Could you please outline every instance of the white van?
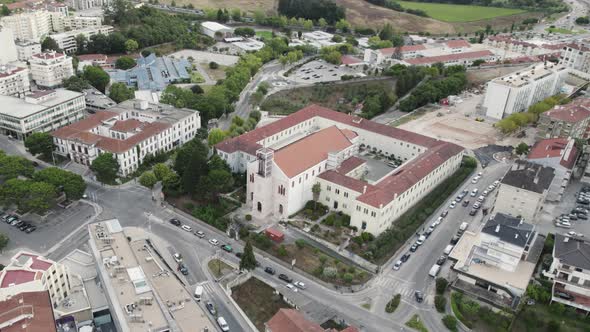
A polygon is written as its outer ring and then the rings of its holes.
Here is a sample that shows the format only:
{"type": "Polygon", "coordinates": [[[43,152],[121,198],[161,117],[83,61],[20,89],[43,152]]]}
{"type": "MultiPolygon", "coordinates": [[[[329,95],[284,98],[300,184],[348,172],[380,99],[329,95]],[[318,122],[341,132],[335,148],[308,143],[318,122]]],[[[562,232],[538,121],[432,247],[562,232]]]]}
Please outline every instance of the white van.
{"type": "Polygon", "coordinates": [[[459,228],[461,231],[465,231],[467,229],[468,225],[468,223],[467,222],[463,222],[460,226],[459,228]]]}
{"type": "Polygon", "coordinates": [[[454,247],[453,245],[448,245],[445,249],[443,253],[448,256],[454,247]]]}
{"type": "Polygon", "coordinates": [[[217,318],[217,323],[223,332],[229,331],[229,327],[227,323],[224,318],[220,316],[220,317],[217,318]]]}
{"type": "Polygon", "coordinates": [[[199,285],[195,288],[194,296],[197,302],[200,302],[203,292],[203,287],[199,285]]]}
{"type": "Polygon", "coordinates": [[[440,266],[436,264],[434,265],[433,265],[429,272],[429,275],[434,278],[437,276],[440,270],[441,266],[440,266]]]}

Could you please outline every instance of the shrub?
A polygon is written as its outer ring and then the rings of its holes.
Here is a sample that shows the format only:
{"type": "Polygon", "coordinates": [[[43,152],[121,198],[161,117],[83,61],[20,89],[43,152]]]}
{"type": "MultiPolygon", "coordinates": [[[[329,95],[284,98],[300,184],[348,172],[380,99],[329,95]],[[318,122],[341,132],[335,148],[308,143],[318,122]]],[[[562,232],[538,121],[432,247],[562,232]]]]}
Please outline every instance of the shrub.
{"type": "Polygon", "coordinates": [[[151,188],[154,186],[157,181],[157,180],[153,172],[149,171],[145,171],[140,177],[139,180],[140,184],[146,187],[151,188]]]}
{"type": "Polygon", "coordinates": [[[305,240],[301,239],[297,239],[295,242],[296,246],[300,249],[303,249],[306,243],[305,240]]]}
{"type": "Polygon", "coordinates": [[[374,236],[370,233],[366,232],[363,232],[361,235],[362,240],[365,242],[370,242],[374,240],[374,236]]]}
{"type": "Polygon", "coordinates": [[[191,202],[186,202],[183,204],[183,208],[188,211],[192,211],[195,207],[195,204],[191,202]]]}
{"type": "Polygon", "coordinates": [[[319,225],[315,224],[314,224],[311,229],[312,232],[316,232],[320,229],[319,225]]]}
{"type": "Polygon", "coordinates": [[[438,312],[443,313],[445,312],[446,303],[446,299],[444,296],[440,295],[436,295],[435,298],[435,306],[438,312]]]}
{"type": "Polygon", "coordinates": [[[212,60],[209,64],[209,68],[212,69],[217,69],[219,68],[219,64],[213,61],[212,60]]]}
{"type": "Polygon", "coordinates": [[[278,248],[277,252],[279,256],[284,257],[288,255],[286,254],[288,254],[285,246],[283,245],[282,245],[278,248]]]}
{"type": "Polygon", "coordinates": [[[334,267],[327,267],[323,269],[323,276],[327,278],[332,279],[336,277],[337,275],[337,269],[334,267]]]}
{"type": "Polygon", "coordinates": [[[269,249],[272,245],[272,243],[270,239],[266,236],[262,234],[256,234],[253,239],[254,239],[254,244],[258,247],[264,250],[265,250],[269,249]]]}
{"type": "Polygon", "coordinates": [[[353,274],[349,273],[345,273],[342,278],[344,281],[345,282],[349,284],[352,283],[354,277],[353,274]]]}
{"type": "Polygon", "coordinates": [[[322,254],[321,256],[320,254],[319,260],[322,265],[326,265],[325,264],[327,260],[327,256],[326,256],[322,254]]]}
{"type": "Polygon", "coordinates": [[[451,315],[445,315],[442,320],[444,325],[451,331],[457,331],[457,321],[455,317],[451,315]]]}
{"type": "Polygon", "coordinates": [[[401,300],[401,296],[400,294],[396,294],[386,305],[385,310],[388,313],[392,313],[396,310],[399,305],[401,300]]]}
{"type": "Polygon", "coordinates": [[[251,221],[252,219],[252,215],[250,214],[246,214],[245,216],[245,220],[247,221],[251,221]]]}
{"type": "Polygon", "coordinates": [[[442,295],[445,291],[448,285],[448,281],[444,278],[440,277],[436,279],[436,293],[440,295],[442,295]]]}

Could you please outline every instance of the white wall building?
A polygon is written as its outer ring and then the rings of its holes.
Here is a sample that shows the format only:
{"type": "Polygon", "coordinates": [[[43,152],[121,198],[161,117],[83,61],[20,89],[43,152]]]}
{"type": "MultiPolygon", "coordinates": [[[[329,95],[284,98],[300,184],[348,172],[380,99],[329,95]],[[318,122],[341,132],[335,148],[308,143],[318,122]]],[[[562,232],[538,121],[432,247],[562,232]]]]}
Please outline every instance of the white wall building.
{"type": "Polygon", "coordinates": [[[24,67],[18,67],[10,65],[6,65],[4,66],[0,66],[0,95],[22,97],[24,97],[25,93],[30,92],[30,85],[29,72],[28,68],[24,67]]]}
{"type": "Polygon", "coordinates": [[[590,73],[590,48],[580,44],[573,44],[573,43],[564,46],[561,52],[559,63],[561,65],[584,72],[585,73],[590,73]]]}
{"type": "Polygon", "coordinates": [[[206,21],[201,23],[201,33],[202,33],[212,38],[219,39],[223,39],[228,37],[232,37],[234,29],[219,23],[210,21],[206,21]]]}
{"type": "Polygon", "coordinates": [[[73,30],[77,30],[91,28],[97,28],[102,26],[102,17],[91,17],[75,15],[71,16],[57,15],[52,15],[52,25],[53,31],[58,32],[65,32],[73,30]]]}
{"type": "Polygon", "coordinates": [[[41,43],[33,41],[28,41],[18,40],[15,42],[16,48],[18,61],[23,61],[23,62],[27,61],[32,58],[33,55],[41,53],[41,43]]]}
{"type": "Polygon", "coordinates": [[[58,53],[54,51],[46,52],[33,55],[29,60],[30,64],[32,78],[38,86],[50,88],[60,86],[64,80],[74,75],[72,60],[72,58],[62,53],[58,53]]]}
{"type": "Polygon", "coordinates": [[[12,30],[15,38],[22,40],[27,40],[40,41],[52,31],[51,18],[52,12],[45,10],[37,10],[33,11],[28,11],[14,14],[0,18],[0,23],[12,30]]]}
{"type": "Polygon", "coordinates": [[[420,57],[427,57],[438,56],[468,52],[471,50],[471,44],[464,40],[458,39],[460,40],[451,40],[437,43],[410,45],[406,45],[398,47],[385,48],[373,50],[374,49],[365,49],[364,54],[364,61],[369,64],[377,66],[389,66],[394,64],[396,60],[412,59],[420,57]]]}
{"type": "Polygon", "coordinates": [[[78,11],[94,8],[102,8],[106,6],[108,6],[113,2],[110,0],[68,0],[67,2],[69,6],[73,8],[78,11]]]}
{"type": "Polygon", "coordinates": [[[559,93],[568,74],[568,69],[563,66],[550,63],[545,64],[541,63],[530,67],[525,70],[512,73],[492,80],[487,85],[483,106],[486,111],[486,115],[492,118],[499,119],[514,113],[526,111],[531,105],[555,94],[559,93]]]}
{"type": "Polygon", "coordinates": [[[464,149],[453,144],[427,137],[312,105],[273,123],[215,145],[219,154],[235,172],[247,172],[247,204],[256,218],[284,218],[302,208],[312,197],[312,186],[317,183],[321,188],[319,201],[334,210],[343,211],[351,216],[351,225],[376,235],[391,226],[393,222],[438,184],[452,174],[460,165],[464,149]],[[395,168],[382,161],[362,159],[356,156],[361,147],[380,151],[387,156],[396,156],[405,162],[399,167],[395,168]],[[369,165],[367,174],[361,170],[365,163],[369,165]]]}
{"type": "Polygon", "coordinates": [[[11,96],[0,96],[0,129],[3,134],[7,134],[22,140],[32,132],[48,132],[82,119],[84,115],[85,104],[84,95],[81,93],[62,89],[57,90],[50,90],[38,91],[27,95],[24,99],[11,96]]]}
{"type": "Polygon", "coordinates": [[[85,119],[59,129],[52,133],[56,147],[56,153],[63,155],[78,163],[89,166],[99,154],[107,152],[112,153],[118,161],[120,166],[119,172],[123,177],[136,170],[146,156],[171,150],[184,144],[194,138],[201,124],[199,112],[186,109],[179,109],[163,104],[151,104],[145,101],[129,100],[103,111],[98,111],[85,119]]]}
{"type": "Polygon", "coordinates": [[[104,25],[106,26],[91,27],[78,30],[74,30],[50,35],[50,37],[54,39],[58,45],[60,49],[68,54],[75,53],[77,50],[76,36],[80,35],[84,35],[89,41],[92,36],[99,34],[108,35],[114,30],[112,26],[104,25]]]}
{"type": "Polygon", "coordinates": [[[18,57],[17,56],[17,52],[14,40],[14,36],[12,32],[9,28],[0,25],[0,43],[1,47],[0,50],[0,65],[5,64],[16,61],[18,57]]]}

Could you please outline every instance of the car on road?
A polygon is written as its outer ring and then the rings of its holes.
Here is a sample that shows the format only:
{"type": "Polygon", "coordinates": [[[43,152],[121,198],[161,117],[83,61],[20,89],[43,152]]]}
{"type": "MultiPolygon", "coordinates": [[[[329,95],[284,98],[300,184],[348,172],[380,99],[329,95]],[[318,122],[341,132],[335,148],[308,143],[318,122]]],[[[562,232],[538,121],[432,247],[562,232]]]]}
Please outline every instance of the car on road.
{"type": "Polygon", "coordinates": [[[202,238],[206,237],[205,236],[205,233],[201,231],[197,231],[194,233],[197,237],[202,238]]]}
{"type": "Polygon", "coordinates": [[[192,232],[192,228],[190,226],[186,225],[182,225],[181,228],[186,231],[188,232],[192,232]]]}
{"type": "Polygon", "coordinates": [[[168,221],[173,225],[177,226],[181,226],[181,224],[180,220],[179,220],[175,218],[171,219],[168,221]]]}
{"type": "Polygon", "coordinates": [[[577,214],[578,219],[584,220],[588,220],[588,218],[586,214],[578,213],[580,214],[577,214]]]}
{"type": "Polygon", "coordinates": [[[25,222],[19,226],[19,230],[24,231],[28,228],[32,226],[30,223],[26,222],[25,222]]]}
{"type": "Polygon", "coordinates": [[[178,263],[182,262],[183,258],[182,260],[182,255],[179,253],[174,253],[173,256],[174,260],[178,263]]]}
{"type": "Polygon", "coordinates": [[[189,272],[187,266],[181,263],[180,263],[178,268],[180,272],[184,275],[188,275],[189,272]]]}
{"type": "Polygon", "coordinates": [[[470,201],[468,200],[466,200],[462,202],[462,206],[465,207],[467,207],[470,203],[470,201]]]}
{"type": "Polygon", "coordinates": [[[441,214],[440,216],[444,218],[445,217],[448,215],[448,210],[444,210],[441,214]]]}
{"type": "Polygon", "coordinates": [[[230,331],[229,327],[227,323],[224,318],[220,316],[220,317],[217,318],[217,323],[219,327],[220,327],[223,332],[227,332],[230,331]]]}
{"type": "Polygon", "coordinates": [[[284,282],[290,283],[294,280],[285,274],[279,274],[278,278],[281,280],[286,281],[284,282]]]}
{"type": "Polygon", "coordinates": [[[576,231],[570,231],[566,234],[569,236],[578,237],[583,237],[584,235],[585,234],[579,233],[574,232],[576,231]]]}
{"type": "Polygon", "coordinates": [[[417,248],[418,248],[418,244],[416,243],[412,244],[412,245],[409,250],[412,252],[416,252],[417,248]]]}
{"type": "Polygon", "coordinates": [[[571,228],[571,223],[563,221],[558,221],[560,222],[556,222],[555,225],[557,227],[567,228],[571,228]]]}
{"type": "Polygon", "coordinates": [[[452,201],[449,206],[450,209],[454,209],[456,206],[456,202],[454,201],[452,201]]]}
{"type": "Polygon", "coordinates": [[[442,223],[443,219],[444,218],[440,217],[433,223],[433,227],[434,225],[435,227],[442,223]]]}
{"type": "Polygon", "coordinates": [[[212,315],[216,315],[217,312],[216,311],[214,304],[212,302],[208,301],[205,305],[207,309],[210,313],[212,315]]]}
{"type": "Polygon", "coordinates": [[[219,244],[219,241],[215,239],[211,239],[208,241],[211,245],[216,246],[220,245],[219,244]]]}
{"type": "Polygon", "coordinates": [[[297,288],[293,285],[293,284],[290,283],[286,284],[286,287],[294,292],[298,292],[297,288]]]}
{"type": "Polygon", "coordinates": [[[477,210],[476,209],[472,209],[469,213],[470,216],[475,216],[477,214],[477,210]]]}
{"type": "Polygon", "coordinates": [[[480,208],[481,207],[481,203],[478,202],[474,203],[473,208],[473,209],[477,209],[476,210],[480,208]]]}
{"type": "Polygon", "coordinates": [[[406,262],[408,261],[411,255],[409,253],[405,253],[407,254],[402,255],[400,259],[401,261],[405,263],[406,262]]]}
{"type": "Polygon", "coordinates": [[[485,200],[485,196],[484,195],[480,195],[477,199],[477,202],[481,202],[480,203],[484,201],[485,200]]]}
{"type": "Polygon", "coordinates": [[[274,275],[276,273],[274,269],[271,267],[265,267],[264,271],[269,274],[274,275]]]}
{"type": "Polygon", "coordinates": [[[415,291],[415,298],[418,303],[422,303],[424,299],[424,297],[422,293],[422,292],[419,291],[415,291]]]}
{"type": "Polygon", "coordinates": [[[478,175],[479,176],[475,176],[472,180],[471,182],[474,184],[475,184],[479,181],[481,177],[478,175]]]}
{"type": "Polygon", "coordinates": [[[235,255],[236,257],[241,258],[243,254],[242,252],[236,252],[235,255]]]}
{"type": "Polygon", "coordinates": [[[421,235],[416,242],[417,245],[419,246],[423,244],[426,239],[426,237],[427,236],[421,235]]]}
{"type": "Polygon", "coordinates": [[[470,196],[473,197],[477,196],[478,190],[477,188],[474,188],[471,193],[470,196]]]}
{"type": "Polygon", "coordinates": [[[304,290],[306,288],[304,283],[300,281],[295,281],[293,284],[300,289],[304,290]]]}
{"type": "Polygon", "coordinates": [[[25,233],[29,233],[33,232],[38,228],[35,226],[30,226],[29,228],[25,229],[25,233]]]}
{"type": "Polygon", "coordinates": [[[403,262],[400,260],[398,260],[395,264],[394,262],[393,269],[393,270],[397,270],[396,271],[400,269],[403,262]]]}
{"type": "Polygon", "coordinates": [[[489,193],[489,191],[488,190],[484,190],[482,193],[483,196],[487,196],[489,193]]]}
{"type": "Polygon", "coordinates": [[[436,264],[440,266],[442,266],[446,261],[447,257],[443,255],[444,256],[441,256],[437,259],[436,264]]]}
{"type": "Polygon", "coordinates": [[[230,245],[226,244],[227,245],[224,245],[221,247],[224,251],[229,252],[231,253],[233,250],[233,249],[230,245]]]}

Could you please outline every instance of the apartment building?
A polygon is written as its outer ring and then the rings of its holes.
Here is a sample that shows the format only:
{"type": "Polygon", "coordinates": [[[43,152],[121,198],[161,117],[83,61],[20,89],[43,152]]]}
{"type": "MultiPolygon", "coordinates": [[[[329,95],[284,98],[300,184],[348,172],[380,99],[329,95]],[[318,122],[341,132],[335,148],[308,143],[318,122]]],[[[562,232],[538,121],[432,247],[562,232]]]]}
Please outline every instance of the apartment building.
{"type": "Polygon", "coordinates": [[[471,66],[475,61],[480,60],[487,62],[495,61],[497,57],[494,53],[488,50],[479,50],[481,51],[476,51],[457,53],[442,55],[420,57],[403,60],[401,64],[420,66],[429,66],[438,63],[442,63],[446,66],[456,65],[471,66]]]}
{"type": "Polygon", "coordinates": [[[529,222],[535,222],[535,218],[542,207],[548,192],[550,186],[555,176],[555,171],[552,167],[547,167],[522,160],[516,160],[515,162],[502,179],[497,194],[496,202],[494,208],[496,212],[507,214],[515,217],[519,217],[529,222]]]}
{"type": "Polygon", "coordinates": [[[405,45],[398,47],[385,48],[375,50],[366,48],[364,52],[364,62],[373,65],[386,67],[394,64],[396,60],[416,59],[414,58],[441,56],[466,52],[471,51],[471,44],[464,40],[450,40],[442,42],[411,45],[405,45]]]}
{"type": "Polygon", "coordinates": [[[590,122],[590,98],[578,98],[565,105],[557,105],[549,111],[540,114],[537,126],[537,135],[536,139],[563,138],[586,138],[588,129],[590,122]]]}
{"type": "Polygon", "coordinates": [[[234,172],[247,172],[247,204],[255,218],[284,218],[298,211],[313,197],[312,186],[319,183],[321,189],[319,200],[334,210],[341,211],[351,215],[351,226],[377,235],[392,225],[394,221],[460,167],[464,149],[456,145],[345,114],[315,105],[311,105],[276,122],[215,145],[218,154],[225,160],[234,172]],[[359,155],[359,149],[368,149],[387,157],[380,161],[359,155]],[[404,162],[399,167],[387,162],[387,158],[395,156],[404,162]],[[367,174],[362,170],[366,166],[367,174]]]}
{"type": "Polygon", "coordinates": [[[464,233],[449,255],[449,259],[456,262],[453,266],[453,270],[457,272],[458,278],[454,286],[469,293],[476,293],[495,305],[499,307],[516,307],[518,300],[525,292],[535,267],[536,263],[540,256],[544,242],[544,238],[537,235],[534,224],[527,223],[522,219],[500,213],[496,213],[493,217],[488,220],[481,231],[469,230],[464,233]],[[487,291],[482,293],[474,290],[482,290],[487,291]]]}
{"type": "Polygon", "coordinates": [[[52,303],[47,291],[31,291],[21,293],[16,296],[0,301],[0,311],[2,314],[0,317],[0,326],[3,332],[43,331],[44,332],[57,332],[52,303]]]}
{"type": "Polygon", "coordinates": [[[54,131],[52,134],[56,148],[56,152],[80,164],[89,166],[96,157],[102,153],[112,153],[119,163],[120,167],[119,171],[120,175],[125,176],[135,171],[147,155],[153,155],[159,152],[167,152],[186,143],[194,138],[197,131],[201,126],[199,112],[186,109],[180,109],[164,104],[158,104],[137,100],[128,100],[106,110],[99,111],[82,120],[54,131]]]}
{"type": "Polygon", "coordinates": [[[548,271],[543,271],[543,274],[553,280],[552,298],[550,302],[558,302],[575,308],[590,313],[590,242],[582,238],[569,236],[556,233],[555,238],[553,252],[553,261],[548,271]]]}
{"type": "Polygon", "coordinates": [[[11,15],[0,18],[0,23],[4,26],[9,28],[13,33],[15,38],[21,40],[28,40],[40,42],[44,38],[52,31],[51,18],[51,14],[64,15],[59,13],[53,13],[46,10],[35,10],[33,11],[25,11],[11,14],[11,15]]]}
{"type": "Polygon", "coordinates": [[[19,98],[12,96],[0,96],[0,116],[0,133],[12,136],[20,140],[24,140],[31,132],[48,132],[79,120],[84,116],[85,103],[83,93],[60,89],[58,90],[50,90],[38,91],[28,94],[24,98],[19,98]]]}
{"type": "Polygon", "coordinates": [[[102,18],[94,16],[83,16],[75,15],[69,16],[57,15],[53,15],[52,18],[52,30],[56,32],[66,32],[74,30],[78,30],[92,28],[97,28],[102,26],[102,18]]]}
{"type": "Polygon", "coordinates": [[[496,119],[500,119],[514,113],[526,111],[531,105],[555,94],[559,93],[569,72],[566,67],[549,63],[540,63],[532,66],[524,70],[519,71],[494,79],[487,83],[486,92],[483,104],[487,116],[496,119]]]}
{"type": "Polygon", "coordinates": [[[110,0],[67,0],[66,3],[73,8],[78,11],[85,10],[93,8],[103,8],[103,7],[111,5],[112,1],[110,0]]]}
{"type": "Polygon", "coordinates": [[[92,36],[100,34],[107,35],[113,32],[113,27],[108,25],[102,26],[91,27],[54,34],[50,35],[56,42],[61,50],[68,54],[76,53],[77,49],[76,37],[80,35],[85,36],[89,41],[92,36]]]}
{"type": "Polygon", "coordinates": [[[0,66],[0,95],[22,97],[30,91],[29,70],[25,67],[18,67],[10,65],[0,66]]]}
{"type": "Polygon", "coordinates": [[[32,55],[38,54],[42,52],[41,48],[41,44],[38,42],[32,41],[16,40],[15,43],[17,53],[17,57],[18,61],[26,62],[34,56],[32,55]]]}
{"type": "Polygon", "coordinates": [[[62,85],[63,80],[68,78],[74,75],[72,60],[72,58],[62,53],[58,53],[54,51],[46,52],[33,55],[29,60],[30,64],[32,78],[38,86],[48,88],[54,88],[62,85]]]}
{"type": "Polygon", "coordinates": [[[17,51],[14,40],[14,36],[11,30],[0,24],[0,45],[2,45],[2,51],[0,51],[0,65],[7,64],[13,62],[17,60],[17,51]]]}
{"type": "Polygon", "coordinates": [[[575,69],[585,73],[590,73],[590,48],[582,44],[569,43],[571,44],[564,45],[562,49],[559,61],[559,64],[569,68],[575,69]]]}

